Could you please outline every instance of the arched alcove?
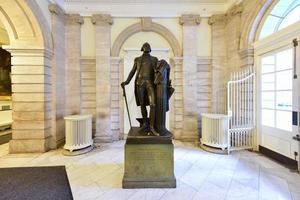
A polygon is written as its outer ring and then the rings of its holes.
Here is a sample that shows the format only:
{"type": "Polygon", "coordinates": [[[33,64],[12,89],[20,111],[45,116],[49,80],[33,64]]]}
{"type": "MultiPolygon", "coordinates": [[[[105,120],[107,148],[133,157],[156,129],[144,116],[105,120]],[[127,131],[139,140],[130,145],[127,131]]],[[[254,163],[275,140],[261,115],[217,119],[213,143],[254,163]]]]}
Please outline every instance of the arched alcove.
{"type": "Polygon", "coordinates": [[[51,35],[50,28],[45,19],[40,8],[34,0],[14,0],[10,1],[0,1],[0,19],[9,36],[10,44],[2,46],[12,54],[12,70],[11,74],[12,80],[12,102],[13,106],[12,110],[13,114],[12,139],[10,142],[10,153],[29,152],[42,152],[47,151],[50,147],[52,130],[51,107],[51,61],[53,44],[51,35]]]}
{"type": "MultiPolygon", "coordinates": [[[[182,50],[178,41],[174,35],[165,27],[159,24],[153,22],[148,18],[142,18],[141,22],[132,25],[126,28],[121,32],[113,43],[111,53],[112,59],[111,66],[117,65],[119,66],[118,75],[119,73],[118,83],[124,81],[124,60],[123,56],[124,44],[129,41],[136,36],[137,38],[140,34],[144,36],[148,34],[150,36],[139,40],[134,47],[136,51],[139,51],[143,42],[148,42],[152,45],[152,48],[158,47],[161,51],[168,50],[170,51],[168,58],[172,67],[171,72],[171,79],[173,79],[173,83],[176,82],[174,74],[175,68],[182,69],[181,55],[182,57],[182,50]],[[152,36],[157,38],[156,39],[162,43],[159,45],[151,44],[151,39],[147,39],[152,36]]],[[[119,108],[119,113],[120,118],[119,125],[122,136],[124,127],[124,110],[124,104],[123,97],[120,97],[119,108]]],[[[171,105],[170,111],[169,118],[170,131],[174,127],[174,123],[175,115],[174,109],[171,105]]],[[[174,85],[176,91],[181,91],[183,90],[175,86],[174,85]]],[[[118,93],[122,94],[122,90],[118,93]]],[[[174,102],[173,98],[170,100],[174,102]]]]}

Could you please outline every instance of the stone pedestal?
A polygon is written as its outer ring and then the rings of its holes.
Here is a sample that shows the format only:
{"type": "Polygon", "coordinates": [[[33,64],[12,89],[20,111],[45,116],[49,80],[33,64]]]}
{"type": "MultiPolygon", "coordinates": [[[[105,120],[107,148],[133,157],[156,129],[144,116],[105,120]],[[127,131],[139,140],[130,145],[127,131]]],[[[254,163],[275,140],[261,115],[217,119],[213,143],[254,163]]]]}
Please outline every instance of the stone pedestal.
{"type": "Polygon", "coordinates": [[[157,137],[153,136],[140,136],[137,127],[133,127],[129,132],[126,142],[125,147],[125,171],[122,184],[123,188],[176,188],[176,180],[174,174],[174,148],[171,137],[167,136],[166,137],[162,136],[157,137]]]}

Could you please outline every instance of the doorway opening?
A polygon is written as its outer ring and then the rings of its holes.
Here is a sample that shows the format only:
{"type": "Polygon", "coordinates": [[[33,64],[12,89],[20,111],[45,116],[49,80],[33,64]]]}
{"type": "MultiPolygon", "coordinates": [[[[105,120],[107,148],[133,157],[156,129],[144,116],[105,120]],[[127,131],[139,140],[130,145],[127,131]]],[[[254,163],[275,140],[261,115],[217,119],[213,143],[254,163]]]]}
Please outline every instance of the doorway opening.
{"type": "Polygon", "coordinates": [[[12,132],[11,128],[12,124],[12,104],[11,97],[12,93],[11,76],[11,53],[8,51],[2,48],[2,45],[9,45],[9,38],[6,30],[0,20],[0,76],[0,144],[8,143],[12,138],[12,132]]]}

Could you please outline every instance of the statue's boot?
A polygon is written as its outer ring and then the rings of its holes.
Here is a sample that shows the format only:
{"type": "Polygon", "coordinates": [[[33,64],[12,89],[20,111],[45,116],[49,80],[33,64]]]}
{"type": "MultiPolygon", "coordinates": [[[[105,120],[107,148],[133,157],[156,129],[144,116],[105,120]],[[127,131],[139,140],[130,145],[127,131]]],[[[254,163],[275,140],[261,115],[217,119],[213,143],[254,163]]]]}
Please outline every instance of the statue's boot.
{"type": "Polygon", "coordinates": [[[152,135],[156,136],[160,136],[160,134],[156,131],[154,127],[155,127],[155,107],[153,106],[151,106],[150,111],[150,118],[149,116],[150,120],[150,131],[152,135]]]}
{"type": "Polygon", "coordinates": [[[141,127],[140,126],[139,131],[140,133],[144,133],[146,134],[148,126],[147,128],[147,110],[145,106],[141,106],[142,112],[143,123],[141,127]]]}

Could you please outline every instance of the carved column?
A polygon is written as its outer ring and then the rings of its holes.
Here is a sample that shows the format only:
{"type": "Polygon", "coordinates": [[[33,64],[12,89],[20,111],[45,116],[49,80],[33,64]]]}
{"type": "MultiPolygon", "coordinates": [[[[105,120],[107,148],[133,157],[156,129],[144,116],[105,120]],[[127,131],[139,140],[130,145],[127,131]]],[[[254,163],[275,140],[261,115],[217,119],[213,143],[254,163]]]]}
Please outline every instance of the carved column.
{"type": "Polygon", "coordinates": [[[52,132],[51,147],[56,148],[61,145],[64,141],[65,135],[64,123],[65,109],[65,34],[61,34],[65,32],[65,14],[63,10],[56,4],[49,4],[49,10],[51,14],[51,27],[53,39],[53,52],[55,52],[52,58],[52,103],[52,132]]]}
{"type": "Polygon", "coordinates": [[[226,19],[227,19],[226,15],[215,15],[210,18],[208,22],[212,27],[212,84],[212,112],[217,113],[224,113],[225,111],[226,89],[225,85],[226,79],[227,55],[227,48],[225,34],[226,36],[226,19]]]}
{"type": "Polygon", "coordinates": [[[180,19],[180,24],[183,25],[183,131],[180,137],[182,140],[193,141],[198,140],[198,134],[197,111],[197,60],[198,30],[198,26],[201,20],[199,15],[182,15],[180,19]]]}
{"type": "MultiPolygon", "coordinates": [[[[115,132],[116,134],[115,128],[112,132],[112,121],[113,121],[111,104],[114,102],[111,95],[112,91],[116,87],[112,87],[110,60],[111,36],[111,26],[113,23],[112,16],[108,15],[97,14],[92,16],[92,22],[95,26],[96,36],[96,127],[95,142],[111,142],[116,140],[115,132]]],[[[116,103],[119,105],[119,102],[116,103]]]]}
{"type": "Polygon", "coordinates": [[[73,114],[80,114],[80,68],[81,46],[81,24],[83,24],[83,18],[78,14],[69,14],[65,16],[65,37],[66,59],[66,69],[65,73],[66,81],[66,89],[65,87],[66,95],[66,115],[73,114]]]}
{"type": "Polygon", "coordinates": [[[171,98],[171,101],[173,101],[173,117],[169,116],[174,122],[173,127],[171,126],[173,129],[173,134],[175,139],[181,139],[183,127],[183,109],[184,111],[183,104],[183,68],[182,66],[183,62],[183,58],[181,57],[176,57],[172,59],[173,69],[172,68],[173,72],[172,71],[170,72],[174,74],[173,78],[173,82],[172,84],[175,90],[174,97],[171,98]]]}

